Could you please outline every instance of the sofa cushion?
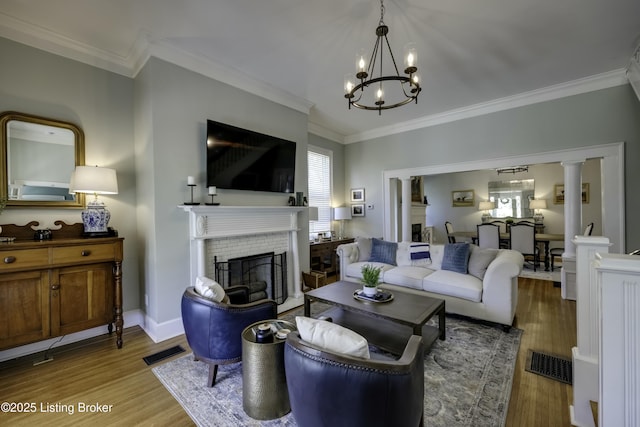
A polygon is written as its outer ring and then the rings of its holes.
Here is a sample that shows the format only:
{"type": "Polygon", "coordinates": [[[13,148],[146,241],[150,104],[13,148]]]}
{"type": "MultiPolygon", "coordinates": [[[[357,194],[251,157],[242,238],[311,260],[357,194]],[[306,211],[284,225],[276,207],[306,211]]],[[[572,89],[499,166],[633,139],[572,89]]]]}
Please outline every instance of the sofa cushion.
{"type": "Polygon", "coordinates": [[[397,243],[380,240],[381,239],[372,238],[372,243],[371,256],[369,259],[370,262],[377,262],[396,266],[396,254],[398,246],[397,243]]]}
{"type": "Polygon", "coordinates": [[[468,264],[468,273],[483,281],[487,269],[489,265],[495,258],[498,252],[498,249],[488,248],[481,248],[475,245],[470,245],[471,251],[468,264]]]}
{"type": "Polygon", "coordinates": [[[222,302],[225,297],[225,292],[221,285],[215,281],[211,279],[204,276],[196,277],[195,289],[196,293],[204,297],[212,300],[218,302],[222,302]]]}
{"type": "Polygon", "coordinates": [[[344,327],[325,320],[314,319],[308,317],[296,316],[296,325],[301,338],[305,341],[327,351],[340,354],[344,354],[362,358],[369,359],[370,355],[367,341],[365,338],[353,331],[344,327]]]}
{"type": "Polygon", "coordinates": [[[442,270],[447,270],[459,273],[466,274],[468,271],[468,265],[470,250],[469,243],[452,243],[450,244],[446,244],[444,250],[444,254],[442,262],[442,270]]]}
{"type": "Polygon", "coordinates": [[[355,237],[355,243],[357,244],[359,255],[358,261],[369,261],[371,255],[372,243],[372,239],[367,237],[355,237]]]}
{"type": "Polygon", "coordinates": [[[430,254],[432,262],[429,268],[433,270],[440,270],[444,253],[444,249],[445,245],[441,244],[431,244],[430,247],[430,254]]]}
{"type": "Polygon", "coordinates": [[[380,277],[381,281],[384,281],[384,272],[395,267],[389,264],[379,263],[375,263],[366,261],[364,262],[357,262],[347,265],[345,273],[344,273],[346,277],[350,277],[360,279],[362,279],[362,271],[361,273],[362,266],[368,264],[377,267],[381,268],[381,275],[380,277]]]}
{"type": "Polygon", "coordinates": [[[402,266],[390,269],[384,272],[383,281],[385,283],[422,290],[423,288],[423,279],[434,271],[423,267],[411,266],[402,266]]]}
{"type": "Polygon", "coordinates": [[[482,294],[483,284],[481,280],[469,274],[463,274],[442,269],[444,270],[435,271],[431,274],[425,277],[423,281],[423,290],[431,292],[460,298],[476,302],[482,301],[482,294]]]}

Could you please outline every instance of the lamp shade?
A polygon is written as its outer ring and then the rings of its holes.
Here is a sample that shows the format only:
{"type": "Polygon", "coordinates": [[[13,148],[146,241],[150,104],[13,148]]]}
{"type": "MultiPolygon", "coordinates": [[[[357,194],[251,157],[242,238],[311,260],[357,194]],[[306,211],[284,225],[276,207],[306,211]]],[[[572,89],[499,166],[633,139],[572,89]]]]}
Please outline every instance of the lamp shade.
{"type": "Polygon", "coordinates": [[[309,209],[309,221],[318,221],[319,216],[319,212],[318,207],[312,206],[310,206],[309,209]]]}
{"type": "Polygon", "coordinates": [[[479,201],[479,205],[478,209],[481,210],[485,211],[487,210],[491,210],[495,209],[495,203],[490,201],[481,201],[480,203],[479,201]]]}
{"type": "Polygon", "coordinates": [[[77,193],[110,194],[118,194],[118,187],[116,173],[114,169],[92,166],[77,166],[71,177],[70,188],[70,192],[77,193]]]}
{"type": "Polygon", "coordinates": [[[348,220],[352,219],[350,207],[338,207],[334,209],[334,219],[337,220],[348,220]]]}
{"type": "Polygon", "coordinates": [[[530,209],[547,209],[547,204],[545,199],[535,199],[530,201],[529,206],[530,209]]]}

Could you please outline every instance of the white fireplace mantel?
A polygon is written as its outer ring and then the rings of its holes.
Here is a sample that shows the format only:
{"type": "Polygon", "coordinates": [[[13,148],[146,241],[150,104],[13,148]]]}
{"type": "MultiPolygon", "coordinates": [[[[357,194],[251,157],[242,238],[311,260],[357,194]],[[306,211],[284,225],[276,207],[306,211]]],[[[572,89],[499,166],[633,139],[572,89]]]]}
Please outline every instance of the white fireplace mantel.
{"type": "Polygon", "coordinates": [[[309,208],[300,206],[223,206],[201,205],[180,205],[179,207],[189,214],[190,263],[191,283],[195,283],[196,277],[205,275],[206,265],[205,243],[206,239],[217,239],[237,236],[260,235],[276,233],[289,233],[289,244],[293,260],[293,270],[294,296],[299,297],[302,292],[301,288],[298,240],[298,213],[309,208]]]}

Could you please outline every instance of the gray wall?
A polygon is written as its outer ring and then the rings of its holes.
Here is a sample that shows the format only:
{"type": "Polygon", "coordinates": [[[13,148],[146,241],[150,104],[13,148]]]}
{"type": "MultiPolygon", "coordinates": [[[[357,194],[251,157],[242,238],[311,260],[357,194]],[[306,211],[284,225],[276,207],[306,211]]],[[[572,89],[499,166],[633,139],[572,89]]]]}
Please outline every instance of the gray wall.
{"type": "MultiPolygon", "coordinates": [[[[382,171],[433,165],[450,164],[474,160],[499,158],[625,141],[626,219],[626,239],[627,249],[640,248],[640,222],[633,220],[640,207],[640,199],[635,195],[634,186],[640,179],[638,164],[640,157],[640,103],[629,85],[625,85],[513,109],[348,145],[345,150],[345,161],[347,165],[346,187],[365,187],[367,194],[367,204],[370,200],[380,206],[382,201],[382,171]]],[[[350,234],[380,236],[383,229],[383,211],[377,207],[362,218],[358,218],[349,222],[350,234]]]]}
{"type": "MultiPolygon", "coordinates": [[[[124,311],[140,307],[138,287],[138,261],[135,240],[135,224],[131,219],[135,217],[136,198],[133,141],[133,83],[131,79],[0,38],[0,54],[4,59],[0,71],[0,111],[15,111],[74,123],[85,132],[85,164],[116,168],[120,194],[101,197],[113,215],[109,225],[117,229],[124,239],[123,287],[124,311]]],[[[0,217],[0,223],[23,225],[33,220],[39,221],[42,228],[53,227],[56,220],[62,220],[70,224],[82,222],[79,209],[28,209],[8,207],[0,217]]]]}
{"type": "MultiPolygon", "coordinates": [[[[143,282],[149,302],[146,312],[151,319],[159,324],[180,318],[180,297],[189,280],[189,259],[188,216],[177,205],[189,200],[190,194],[186,185],[187,175],[195,176],[197,185],[194,195],[196,201],[204,202],[206,198],[206,120],[210,119],[297,142],[295,190],[307,193],[307,115],[158,59],[151,58],[136,79],[136,158],[139,187],[138,215],[139,237],[145,263],[143,282]]],[[[288,194],[238,191],[218,189],[217,201],[224,205],[264,205],[287,206],[288,194]]],[[[308,223],[304,214],[299,235],[299,248],[307,247],[308,223]]],[[[308,267],[308,257],[305,265],[302,260],[302,268],[308,267]]]]}

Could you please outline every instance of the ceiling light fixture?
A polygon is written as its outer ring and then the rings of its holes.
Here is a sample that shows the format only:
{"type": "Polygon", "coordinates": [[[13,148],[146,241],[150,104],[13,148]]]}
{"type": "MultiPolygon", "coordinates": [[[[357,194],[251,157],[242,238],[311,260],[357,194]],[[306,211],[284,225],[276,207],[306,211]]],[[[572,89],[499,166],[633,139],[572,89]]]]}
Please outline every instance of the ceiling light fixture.
{"type": "Polygon", "coordinates": [[[356,74],[346,74],[344,82],[345,97],[348,101],[348,105],[367,110],[377,110],[380,116],[382,110],[395,108],[416,100],[421,90],[417,70],[417,52],[414,43],[408,43],[404,49],[404,72],[409,77],[400,74],[387,37],[389,29],[383,22],[385,8],[381,0],[381,15],[379,23],[376,29],[376,41],[369,61],[367,63],[363,49],[356,55],[356,74]],[[383,54],[385,44],[388,50],[395,74],[383,75],[383,54]],[[384,90],[394,87],[395,82],[399,85],[399,89],[393,92],[384,90]],[[374,95],[365,96],[365,89],[372,88],[368,93],[374,93],[374,95]],[[385,97],[392,101],[386,102],[385,97]],[[377,65],[380,70],[375,70],[377,65]]]}
{"type": "Polygon", "coordinates": [[[512,173],[512,174],[524,172],[528,172],[528,166],[515,166],[511,167],[501,168],[496,169],[497,174],[508,173],[512,173]]]}

